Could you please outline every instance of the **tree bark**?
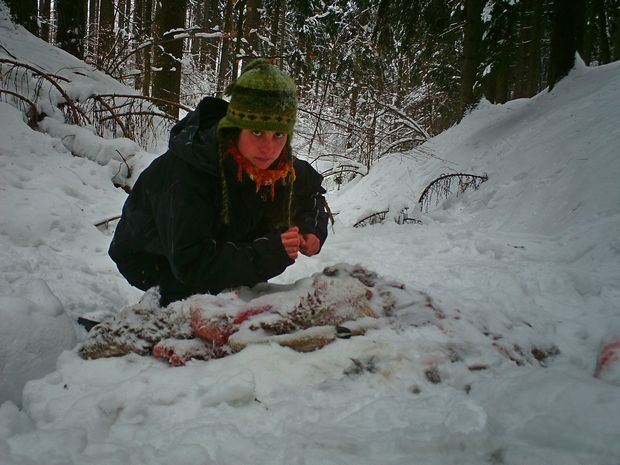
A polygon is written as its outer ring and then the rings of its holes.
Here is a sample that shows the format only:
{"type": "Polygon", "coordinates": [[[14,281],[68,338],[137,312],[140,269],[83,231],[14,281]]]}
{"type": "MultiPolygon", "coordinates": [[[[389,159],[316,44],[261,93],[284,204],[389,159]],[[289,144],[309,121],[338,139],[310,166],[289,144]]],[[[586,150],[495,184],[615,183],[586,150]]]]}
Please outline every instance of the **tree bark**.
{"type": "MultiPolygon", "coordinates": [[[[200,39],[200,53],[199,61],[201,69],[206,70],[211,74],[215,75],[217,67],[217,57],[218,47],[213,44],[211,39],[204,39],[200,39]]],[[[212,31],[220,24],[221,18],[218,2],[217,0],[204,0],[203,4],[201,26],[205,31],[212,31]]]]}
{"type": "Polygon", "coordinates": [[[543,2],[539,0],[523,0],[520,5],[521,8],[520,13],[519,30],[520,34],[518,48],[518,57],[515,75],[516,86],[514,92],[514,98],[527,98],[536,94],[539,90],[541,63],[542,31],[543,31],[543,2]]]}
{"type": "Polygon", "coordinates": [[[260,15],[259,10],[261,6],[260,0],[247,0],[246,7],[244,30],[243,36],[247,42],[247,49],[245,55],[261,56],[258,32],[260,27],[260,15]]]}
{"type": "Polygon", "coordinates": [[[480,54],[482,35],[482,23],[481,16],[485,1],[483,0],[465,0],[465,13],[466,17],[465,21],[463,43],[463,61],[461,81],[461,114],[463,114],[476,103],[476,97],[474,94],[474,87],[478,73],[478,68],[480,64],[480,54]]]}
{"type": "Polygon", "coordinates": [[[518,11],[517,32],[518,41],[516,45],[517,50],[516,61],[515,81],[514,94],[514,98],[522,98],[526,96],[525,93],[527,75],[526,71],[527,55],[529,50],[528,45],[531,39],[530,35],[532,31],[531,22],[531,0],[522,0],[519,5],[518,11]]]}
{"type": "Polygon", "coordinates": [[[505,103],[510,99],[509,90],[510,75],[508,64],[500,67],[496,73],[495,84],[496,88],[495,93],[495,102],[500,103],[505,103]]]}
{"type": "Polygon", "coordinates": [[[568,74],[574,65],[575,53],[577,49],[576,38],[576,14],[579,9],[578,3],[585,0],[554,0],[553,19],[550,59],[549,60],[548,82],[549,90],[552,90],[556,83],[568,74]]]}
{"type": "MultiPolygon", "coordinates": [[[[197,27],[201,27],[202,13],[203,4],[199,3],[189,2],[186,14],[187,15],[186,20],[187,25],[191,28],[197,27]]],[[[190,44],[191,56],[195,64],[199,64],[200,50],[200,39],[194,35],[190,40],[190,44]]]]}
{"type": "Polygon", "coordinates": [[[492,11],[492,20],[486,38],[490,70],[485,79],[484,88],[484,93],[488,100],[494,103],[505,103],[510,97],[510,93],[514,85],[511,69],[515,62],[515,49],[517,45],[517,36],[515,32],[515,26],[517,15],[517,5],[506,2],[497,2],[492,11]]]}
{"type": "Polygon", "coordinates": [[[283,0],[282,4],[281,17],[279,23],[279,28],[278,37],[279,43],[278,47],[279,53],[278,64],[281,68],[283,65],[283,60],[282,55],[284,55],[283,51],[284,47],[286,31],[286,2],[287,1],[283,0]]]}
{"type": "Polygon", "coordinates": [[[56,42],[59,47],[71,54],[81,59],[84,57],[84,41],[86,29],[86,0],[56,0],[57,24],[57,29],[56,42]]]}
{"type": "Polygon", "coordinates": [[[358,104],[359,96],[359,85],[358,83],[360,79],[360,71],[358,66],[354,64],[353,78],[353,82],[350,95],[351,95],[349,103],[349,116],[348,116],[350,123],[347,128],[347,139],[346,148],[348,149],[352,148],[353,144],[354,137],[353,132],[354,132],[353,123],[357,115],[358,104]]]}
{"type": "Polygon", "coordinates": [[[245,16],[245,8],[248,0],[240,0],[237,4],[238,9],[238,13],[236,25],[234,53],[232,63],[232,79],[234,79],[238,76],[240,59],[239,58],[243,36],[243,27],[245,16]]]}
{"type": "MultiPolygon", "coordinates": [[[[154,76],[152,96],[178,103],[180,99],[181,69],[181,61],[183,50],[183,40],[174,40],[163,44],[155,49],[155,60],[157,71],[154,76]]],[[[155,19],[159,37],[172,29],[185,28],[186,0],[178,0],[174,2],[163,1],[156,12],[155,19]]],[[[162,104],[162,109],[174,117],[178,117],[178,106],[162,104]]]]}
{"type": "Polygon", "coordinates": [[[125,22],[125,27],[129,32],[131,28],[132,10],[132,4],[131,0],[126,0],[125,8],[124,12],[125,22]]]}
{"type": "Polygon", "coordinates": [[[604,0],[595,0],[595,2],[597,13],[597,25],[599,41],[599,49],[600,53],[599,62],[601,64],[605,64],[610,62],[610,55],[609,38],[607,30],[607,18],[604,0]]]}
{"type": "Polygon", "coordinates": [[[589,0],[585,0],[577,2],[575,16],[575,42],[577,51],[583,59],[583,52],[582,48],[584,41],[586,31],[587,21],[587,4],[589,0]]]}
{"type": "Polygon", "coordinates": [[[620,5],[616,5],[614,16],[615,17],[614,22],[614,26],[612,30],[612,35],[614,47],[613,60],[615,61],[620,60],[620,5]]]}
{"type": "Polygon", "coordinates": [[[50,33],[51,11],[51,0],[40,0],[39,9],[39,15],[41,27],[40,30],[40,36],[44,41],[50,42],[50,33]]]}
{"type": "Polygon", "coordinates": [[[218,75],[216,93],[216,97],[222,97],[226,84],[228,72],[230,68],[230,38],[233,34],[233,22],[232,18],[233,8],[236,0],[227,0],[224,15],[224,28],[221,45],[220,63],[218,69],[218,75]]]}
{"type": "MultiPolygon", "coordinates": [[[[142,82],[142,95],[147,96],[151,96],[152,72],[152,68],[153,46],[145,48],[142,52],[143,71],[142,82]]],[[[153,36],[153,23],[152,19],[153,11],[153,0],[143,0],[144,2],[142,17],[142,31],[141,36],[142,40],[147,40],[153,36]]]]}
{"type": "MultiPolygon", "coordinates": [[[[133,35],[134,41],[134,45],[138,45],[144,42],[145,38],[144,23],[144,0],[135,0],[133,14],[133,25],[134,31],[133,35]]],[[[134,88],[138,90],[142,89],[144,68],[143,57],[145,56],[142,49],[135,54],[135,64],[137,69],[141,70],[142,74],[135,75],[134,83],[134,88]]]]}
{"type": "Polygon", "coordinates": [[[271,29],[270,40],[272,45],[271,50],[271,54],[276,57],[279,53],[279,49],[278,45],[280,36],[279,26],[281,21],[283,21],[283,17],[285,6],[285,0],[276,0],[275,3],[272,18],[271,25],[272,25],[271,29]]]}
{"type": "Polygon", "coordinates": [[[526,73],[527,79],[527,83],[524,96],[529,97],[533,96],[541,90],[541,69],[543,30],[544,30],[543,19],[544,10],[542,1],[537,0],[533,0],[532,11],[532,28],[531,41],[528,48],[526,73]]]}
{"type": "Polygon", "coordinates": [[[130,0],[116,0],[117,3],[116,7],[116,11],[118,15],[118,19],[117,24],[119,30],[123,30],[127,28],[128,18],[126,18],[125,13],[127,6],[128,1],[130,5],[130,0]]]}
{"type": "Polygon", "coordinates": [[[586,21],[584,27],[584,31],[581,44],[578,44],[578,49],[586,65],[591,64],[592,54],[592,48],[593,40],[596,35],[596,15],[594,6],[591,0],[586,0],[586,21]]]}
{"type": "Polygon", "coordinates": [[[88,0],[88,8],[89,12],[87,20],[87,30],[84,47],[84,59],[90,62],[96,63],[98,35],[99,27],[98,28],[99,21],[99,0],[88,0]]]}
{"type": "Polygon", "coordinates": [[[114,0],[99,0],[99,23],[97,53],[97,59],[96,63],[99,68],[105,68],[109,62],[109,58],[114,56],[114,39],[115,35],[114,31],[115,17],[114,0]]]}

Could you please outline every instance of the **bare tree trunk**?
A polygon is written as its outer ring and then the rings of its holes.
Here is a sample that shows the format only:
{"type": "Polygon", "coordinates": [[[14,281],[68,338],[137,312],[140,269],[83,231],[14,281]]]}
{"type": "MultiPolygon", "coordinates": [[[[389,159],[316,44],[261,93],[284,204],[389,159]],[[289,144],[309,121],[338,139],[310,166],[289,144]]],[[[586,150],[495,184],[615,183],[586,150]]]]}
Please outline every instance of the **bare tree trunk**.
{"type": "Polygon", "coordinates": [[[595,0],[595,5],[598,17],[597,16],[598,22],[597,20],[599,42],[600,58],[600,64],[605,64],[610,62],[610,55],[609,38],[607,30],[607,22],[605,4],[605,0],[595,0]]]}
{"type": "Polygon", "coordinates": [[[510,68],[515,64],[515,51],[518,41],[515,26],[518,10],[518,6],[507,2],[495,2],[491,14],[491,20],[486,32],[485,40],[487,45],[486,50],[489,70],[484,78],[484,96],[493,103],[504,103],[510,95],[510,86],[514,83],[507,81],[511,75],[510,68]]]}
{"type": "Polygon", "coordinates": [[[245,55],[249,55],[260,56],[260,45],[258,32],[260,28],[260,16],[259,9],[261,8],[261,4],[260,0],[247,0],[246,7],[244,30],[243,36],[247,42],[247,49],[245,55]]]}
{"type": "Polygon", "coordinates": [[[272,45],[271,54],[276,57],[279,53],[279,49],[278,44],[280,37],[280,30],[279,30],[281,22],[283,19],[285,7],[285,0],[276,0],[274,7],[274,10],[272,18],[272,25],[270,39],[272,45]]]}
{"type": "MultiPolygon", "coordinates": [[[[217,69],[217,52],[218,47],[213,44],[210,39],[200,39],[200,56],[199,61],[201,69],[210,71],[214,76],[217,69]]],[[[220,24],[220,15],[218,1],[216,0],[204,0],[202,8],[202,18],[201,27],[208,31],[213,31],[216,26],[220,24]]]]}
{"type": "Polygon", "coordinates": [[[582,44],[578,45],[582,58],[587,66],[592,62],[592,55],[593,41],[596,34],[596,26],[597,26],[595,9],[592,0],[586,0],[586,21],[582,40],[582,44]]]}
{"type": "MultiPolygon", "coordinates": [[[[183,40],[174,40],[163,43],[156,49],[155,60],[158,70],[155,74],[153,81],[153,97],[179,103],[180,99],[181,69],[181,62],[183,50],[183,40]]],[[[174,2],[162,2],[156,13],[155,19],[159,38],[166,32],[176,28],[185,28],[186,0],[178,0],[174,2]]],[[[174,105],[161,104],[162,109],[172,116],[178,117],[178,107],[174,105]]]]}
{"type": "Polygon", "coordinates": [[[373,154],[375,149],[375,138],[377,123],[377,115],[378,109],[376,106],[372,116],[372,121],[370,125],[367,130],[367,144],[368,152],[367,156],[366,165],[367,171],[369,171],[371,167],[374,160],[373,154]]]}
{"type": "MultiPolygon", "coordinates": [[[[193,28],[196,27],[201,27],[202,12],[203,4],[199,3],[195,3],[190,1],[188,4],[186,15],[186,24],[193,28]]],[[[200,59],[200,39],[194,35],[189,39],[190,43],[190,52],[193,62],[199,65],[200,59]]]]}
{"type": "Polygon", "coordinates": [[[128,32],[130,32],[131,27],[132,11],[132,4],[131,0],[126,0],[124,15],[125,19],[125,26],[128,32]]]}
{"type": "Polygon", "coordinates": [[[517,25],[518,32],[516,62],[514,98],[520,98],[526,97],[527,77],[527,61],[529,49],[528,46],[531,40],[532,26],[532,17],[531,6],[532,0],[522,0],[519,5],[519,9],[517,25]]]}
{"type": "MultiPolygon", "coordinates": [[[[145,96],[151,96],[152,72],[153,45],[143,50],[143,69],[144,71],[142,83],[142,94],[145,96]]],[[[153,11],[153,0],[144,0],[143,21],[142,35],[143,39],[152,38],[153,36],[153,23],[152,19],[153,11]]]]}
{"type": "Polygon", "coordinates": [[[44,41],[50,42],[50,33],[51,11],[51,0],[40,0],[39,7],[40,24],[41,24],[40,36],[44,41]]]}
{"type": "Polygon", "coordinates": [[[228,71],[230,68],[230,38],[232,35],[233,25],[232,16],[234,4],[236,0],[227,0],[224,16],[224,28],[221,47],[220,61],[218,71],[218,76],[216,94],[217,97],[222,97],[224,89],[226,85],[228,71]]]}
{"type": "Polygon", "coordinates": [[[99,16],[99,0],[88,0],[89,4],[88,29],[85,47],[85,59],[87,59],[95,63],[98,49],[97,44],[98,46],[99,16]]]}
{"type": "Polygon", "coordinates": [[[118,29],[122,30],[127,29],[127,19],[125,16],[125,11],[127,6],[127,2],[131,0],[116,0],[117,4],[116,9],[118,19],[117,24],[118,22],[118,29]]]}
{"type": "Polygon", "coordinates": [[[586,30],[587,20],[587,4],[589,0],[578,1],[576,8],[575,25],[576,29],[575,36],[575,42],[577,50],[583,60],[583,52],[582,47],[583,47],[586,30]]]}
{"type": "Polygon", "coordinates": [[[461,82],[461,114],[465,113],[477,100],[474,94],[474,88],[480,63],[480,54],[482,35],[482,23],[481,16],[485,1],[483,0],[465,0],[465,13],[466,17],[464,30],[463,47],[463,62],[461,82]]]}
{"type": "Polygon", "coordinates": [[[349,119],[350,123],[348,124],[347,133],[347,139],[346,148],[349,149],[353,146],[354,133],[353,125],[355,121],[357,114],[359,95],[359,86],[358,82],[359,78],[359,68],[356,64],[354,74],[354,80],[353,85],[351,91],[351,95],[349,103],[349,119]]]}
{"type": "Polygon", "coordinates": [[[284,47],[286,31],[286,4],[285,0],[282,3],[282,13],[281,18],[279,22],[278,45],[279,57],[278,64],[281,68],[283,65],[283,59],[282,55],[284,55],[283,51],[284,47]]]}
{"type": "MultiPolygon", "coordinates": [[[[134,45],[138,46],[143,43],[145,39],[144,28],[144,0],[135,0],[133,14],[133,25],[134,31],[133,35],[134,41],[134,45]]],[[[135,60],[136,68],[140,70],[144,73],[144,55],[143,50],[139,50],[135,55],[135,60]]],[[[138,90],[142,89],[143,81],[143,74],[137,74],[134,80],[134,88],[138,90]]]]}
{"type": "Polygon", "coordinates": [[[235,44],[233,60],[232,67],[232,79],[234,79],[238,76],[239,66],[240,59],[239,58],[243,36],[243,27],[245,12],[245,7],[248,0],[240,0],[237,5],[238,5],[238,13],[236,27],[235,40],[235,44]]]}
{"type": "Polygon", "coordinates": [[[567,75],[574,65],[574,59],[577,48],[576,43],[576,26],[575,15],[579,9],[578,2],[585,0],[554,0],[553,23],[553,27],[551,43],[551,55],[549,61],[548,83],[550,91],[557,82],[567,75]]]}
{"type": "Polygon", "coordinates": [[[613,24],[614,26],[612,30],[612,34],[614,47],[613,60],[615,61],[620,60],[620,5],[617,5],[615,11],[615,15],[614,13],[615,18],[613,24]]]}
{"type": "Polygon", "coordinates": [[[110,57],[114,56],[114,31],[115,17],[114,0],[99,0],[99,7],[100,5],[99,15],[98,50],[96,63],[98,67],[103,68],[108,64],[110,57]]]}
{"type": "Polygon", "coordinates": [[[506,103],[509,99],[509,87],[510,77],[509,68],[507,65],[501,67],[498,71],[496,76],[495,83],[496,88],[495,93],[496,103],[506,103]]]}
{"type": "Polygon", "coordinates": [[[520,5],[519,18],[519,38],[517,59],[515,73],[515,79],[514,98],[525,98],[533,96],[540,90],[541,54],[543,23],[544,19],[543,14],[543,2],[539,0],[523,0],[520,5]]]}
{"type": "Polygon", "coordinates": [[[543,2],[538,0],[533,0],[531,24],[532,29],[531,40],[528,47],[526,75],[527,75],[527,84],[524,96],[529,97],[533,96],[541,90],[541,49],[543,33],[543,2]]]}

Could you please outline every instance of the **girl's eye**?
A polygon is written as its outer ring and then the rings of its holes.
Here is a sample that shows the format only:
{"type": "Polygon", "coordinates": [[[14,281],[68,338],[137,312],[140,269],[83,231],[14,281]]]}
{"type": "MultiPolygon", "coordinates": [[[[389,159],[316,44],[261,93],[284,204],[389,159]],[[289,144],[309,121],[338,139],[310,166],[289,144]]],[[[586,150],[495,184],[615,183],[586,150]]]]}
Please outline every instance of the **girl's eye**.
{"type": "Polygon", "coordinates": [[[263,136],[262,135],[262,131],[254,130],[253,129],[252,134],[257,137],[263,136]]]}
{"type": "Polygon", "coordinates": [[[284,133],[276,132],[275,134],[274,132],[274,137],[278,139],[280,139],[286,136],[285,135],[284,133]]]}

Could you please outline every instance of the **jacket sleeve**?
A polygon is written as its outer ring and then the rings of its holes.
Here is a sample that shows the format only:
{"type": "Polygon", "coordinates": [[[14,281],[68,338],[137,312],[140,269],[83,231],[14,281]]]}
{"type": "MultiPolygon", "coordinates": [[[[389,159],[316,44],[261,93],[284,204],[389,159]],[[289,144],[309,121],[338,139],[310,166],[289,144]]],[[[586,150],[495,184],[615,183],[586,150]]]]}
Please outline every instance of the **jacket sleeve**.
{"type": "Polygon", "coordinates": [[[326,239],[328,234],[327,230],[328,218],[326,211],[325,189],[321,186],[323,178],[310,164],[302,160],[295,159],[296,179],[294,186],[294,204],[295,208],[294,219],[294,224],[299,227],[302,233],[313,233],[319,238],[322,246],[326,239]]]}
{"type": "Polygon", "coordinates": [[[215,240],[213,233],[218,220],[218,210],[213,198],[205,198],[204,190],[193,187],[188,183],[177,181],[157,197],[153,199],[152,207],[161,244],[170,264],[175,277],[195,292],[204,292],[217,293],[225,289],[244,285],[251,286],[269,279],[282,273],[286,267],[295,262],[288,257],[278,233],[272,233],[248,243],[235,243],[215,240]]]}

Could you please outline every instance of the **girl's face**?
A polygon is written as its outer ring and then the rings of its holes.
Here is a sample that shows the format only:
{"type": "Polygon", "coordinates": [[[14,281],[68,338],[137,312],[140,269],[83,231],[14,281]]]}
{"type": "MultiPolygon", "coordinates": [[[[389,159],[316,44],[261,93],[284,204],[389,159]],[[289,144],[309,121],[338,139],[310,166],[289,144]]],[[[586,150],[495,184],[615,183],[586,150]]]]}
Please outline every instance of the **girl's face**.
{"type": "Polygon", "coordinates": [[[280,155],[287,141],[287,134],[273,131],[261,131],[246,129],[242,129],[239,136],[237,144],[239,151],[243,157],[250,161],[256,167],[262,169],[267,169],[280,155]]]}

